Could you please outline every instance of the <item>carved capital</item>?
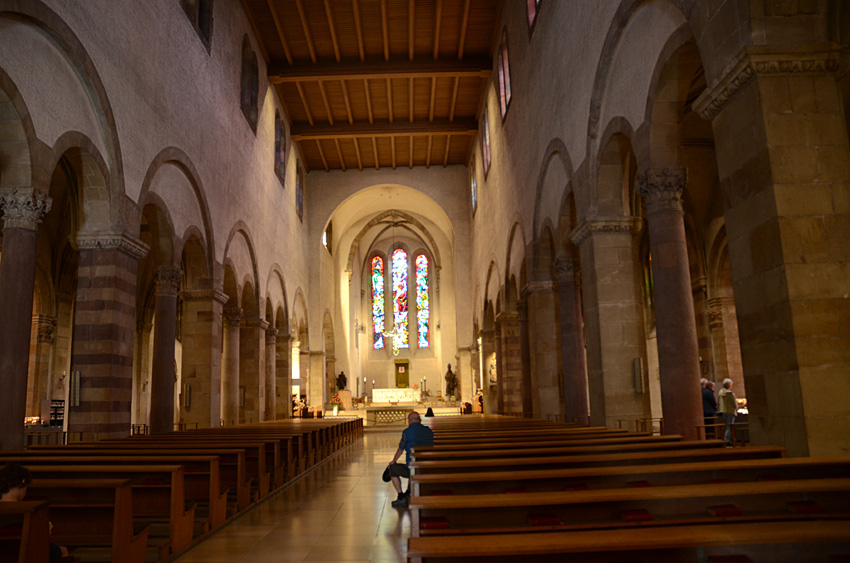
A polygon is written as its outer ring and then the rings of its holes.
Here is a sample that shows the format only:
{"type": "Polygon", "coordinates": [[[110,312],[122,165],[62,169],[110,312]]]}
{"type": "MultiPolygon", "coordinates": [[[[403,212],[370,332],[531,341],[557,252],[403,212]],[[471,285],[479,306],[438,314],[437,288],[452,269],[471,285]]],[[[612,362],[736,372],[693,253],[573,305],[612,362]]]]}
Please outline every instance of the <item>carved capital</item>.
{"type": "Polygon", "coordinates": [[[506,323],[515,322],[519,320],[519,311],[503,311],[496,317],[496,321],[500,326],[506,323]]]}
{"type": "Polygon", "coordinates": [[[41,315],[33,317],[33,321],[37,326],[37,341],[41,343],[50,344],[54,343],[57,322],[55,317],[41,315]]]}
{"type": "Polygon", "coordinates": [[[564,257],[559,257],[554,262],[554,272],[559,283],[573,283],[578,273],[578,265],[572,258],[564,257]]]}
{"type": "Polygon", "coordinates": [[[687,169],[677,169],[665,168],[660,170],[649,170],[637,177],[637,193],[642,198],[648,215],[659,211],[668,210],[683,211],[682,194],[687,181],[687,169]]]}
{"type": "Polygon", "coordinates": [[[52,208],[52,199],[45,194],[32,189],[10,188],[0,189],[0,209],[3,213],[4,228],[15,228],[36,231],[44,216],[52,208]]]}
{"type": "Polygon", "coordinates": [[[254,328],[258,328],[262,330],[268,329],[269,325],[268,321],[260,318],[253,318],[251,319],[246,319],[244,325],[245,327],[254,328]]]}
{"type": "Polygon", "coordinates": [[[822,74],[836,72],[839,67],[840,48],[835,43],[815,46],[803,45],[796,49],[783,45],[783,51],[774,51],[775,47],[759,46],[750,46],[740,53],[724,75],[712,84],[697,98],[693,105],[694,110],[704,119],[712,120],[734,96],[755,77],[788,74],[822,74]]]}
{"type": "Polygon", "coordinates": [[[71,243],[74,248],[79,251],[86,250],[109,250],[116,249],[133,258],[140,259],[147,255],[150,249],[147,245],[140,240],[125,233],[77,233],[71,237],[71,243]]]}
{"type": "Polygon", "coordinates": [[[223,310],[223,317],[225,324],[231,327],[239,327],[242,319],[242,309],[238,307],[225,307],[223,310]]]}
{"type": "Polygon", "coordinates": [[[171,296],[177,295],[182,279],[182,271],[178,268],[171,266],[161,266],[154,272],[154,279],[156,287],[156,295],[171,296]]]}
{"type": "Polygon", "coordinates": [[[550,281],[535,281],[533,282],[529,282],[522,290],[522,295],[525,296],[536,293],[549,292],[553,292],[555,289],[555,285],[550,281]]]}
{"type": "Polygon", "coordinates": [[[276,345],[278,330],[275,328],[268,328],[265,332],[266,340],[266,344],[270,346],[276,345]]]}
{"type": "Polygon", "coordinates": [[[596,234],[629,234],[634,235],[639,233],[643,224],[641,217],[627,216],[621,217],[590,217],[583,219],[581,223],[571,232],[569,236],[573,243],[578,246],[596,234]]]}
{"type": "Polygon", "coordinates": [[[180,292],[180,297],[185,301],[201,301],[214,300],[222,304],[227,303],[229,299],[228,295],[222,291],[217,289],[187,289],[180,292]]]}

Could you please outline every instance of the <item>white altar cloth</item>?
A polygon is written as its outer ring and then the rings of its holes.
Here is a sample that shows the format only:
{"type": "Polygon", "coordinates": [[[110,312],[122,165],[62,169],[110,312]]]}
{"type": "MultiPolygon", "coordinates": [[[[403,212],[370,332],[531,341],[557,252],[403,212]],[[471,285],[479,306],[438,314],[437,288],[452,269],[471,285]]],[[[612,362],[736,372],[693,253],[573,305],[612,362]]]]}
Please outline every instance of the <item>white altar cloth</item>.
{"type": "Polygon", "coordinates": [[[372,394],[372,399],[373,403],[387,403],[391,402],[408,403],[414,403],[420,400],[420,393],[418,389],[404,388],[387,388],[385,389],[373,389],[372,394]]]}

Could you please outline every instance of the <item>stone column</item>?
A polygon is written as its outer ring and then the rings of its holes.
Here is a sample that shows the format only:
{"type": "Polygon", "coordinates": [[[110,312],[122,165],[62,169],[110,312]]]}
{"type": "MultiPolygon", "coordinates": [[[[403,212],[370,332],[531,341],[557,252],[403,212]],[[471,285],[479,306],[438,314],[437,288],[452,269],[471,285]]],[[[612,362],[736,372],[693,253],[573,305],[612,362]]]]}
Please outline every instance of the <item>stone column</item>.
{"type": "MultiPolygon", "coordinates": [[[[563,396],[559,379],[562,361],[558,338],[558,305],[555,298],[554,287],[552,281],[535,281],[528,284],[523,290],[527,304],[528,323],[533,411],[537,417],[547,420],[562,416],[563,411],[563,396]]],[[[523,313],[520,309],[521,320],[523,313]]]]}
{"type": "Polygon", "coordinates": [[[240,350],[239,385],[244,391],[244,407],[240,410],[241,414],[240,418],[250,422],[258,422],[264,402],[265,366],[265,331],[269,326],[267,321],[259,318],[243,320],[240,335],[240,350]]]}
{"type": "Polygon", "coordinates": [[[522,367],[519,314],[517,311],[504,311],[498,317],[498,321],[501,328],[501,339],[502,359],[501,363],[502,373],[499,379],[502,383],[503,401],[504,408],[503,413],[522,413],[523,408],[522,395],[522,367]]]}
{"type": "Polygon", "coordinates": [[[31,189],[8,188],[0,191],[0,206],[4,218],[2,259],[0,263],[0,366],[0,387],[3,391],[0,395],[0,450],[22,449],[24,437],[23,425],[26,410],[29,345],[32,316],[36,258],[37,229],[44,215],[51,209],[52,199],[31,189]]]}
{"type": "Polygon", "coordinates": [[[473,380],[472,355],[470,347],[458,347],[456,358],[458,384],[460,392],[461,401],[465,402],[474,403],[474,392],[475,384],[473,380]]]}
{"type": "Polygon", "coordinates": [[[524,418],[533,418],[534,413],[533,408],[532,394],[533,388],[531,374],[531,358],[529,342],[528,302],[524,299],[518,301],[519,338],[520,342],[521,386],[522,412],[524,418]]]}
{"type": "Polygon", "coordinates": [[[563,361],[563,385],[566,422],[576,421],[580,424],[589,424],[588,397],[588,384],[585,357],[584,329],[582,321],[581,297],[576,280],[577,266],[573,258],[561,257],[555,260],[554,267],[558,282],[558,294],[561,334],[561,350],[563,361]]]}
{"type": "Polygon", "coordinates": [[[224,307],[223,312],[223,336],[221,410],[221,416],[224,425],[239,424],[240,380],[240,327],[242,316],[242,309],[238,307],[224,307]]]}
{"type": "Polygon", "coordinates": [[[654,285],[653,294],[655,305],[662,403],[665,434],[681,434],[687,439],[698,438],[696,426],[702,423],[701,411],[699,350],[686,238],[683,218],[682,195],[686,182],[686,171],[682,169],[649,170],[638,178],[637,193],[641,196],[646,209],[654,285]]]}
{"type": "Polygon", "coordinates": [[[496,325],[493,330],[481,330],[479,334],[481,341],[481,346],[479,351],[482,374],[484,403],[483,407],[485,413],[492,414],[498,412],[498,379],[501,374],[498,371],[498,359],[499,357],[497,339],[495,337],[498,328],[496,325]],[[495,352],[497,363],[496,383],[492,385],[490,379],[490,372],[491,358],[495,352]]]}
{"type": "MultiPolygon", "coordinates": [[[[580,248],[582,300],[587,348],[587,374],[591,424],[616,427],[618,420],[650,417],[649,394],[636,389],[633,373],[634,361],[646,361],[646,345],[641,288],[641,274],[636,245],[636,235],[640,232],[641,220],[636,217],[590,217],[584,219],[570,235],[571,240],[580,248]]],[[[643,390],[649,387],[644,379],[643,390]]]]}
{"type": "Polygon", "coordinates": [[[222,318],[223,306],[228,300],[228,296],[222,291],[215,289],[189,289],[181,292],[183,303],[183,374],[184,392],[182,419],[188,423],[197,423],[199,427],[216,427],[220,425],[221,413],[222,339],[222,318]]]}
{"type": "Polygon", "coordinates": [[[182,278],[181,270],[172,266],[161,266],[154,273],[155,288],[154,321],[154,337],[152,358],[150,430],[153,435],[174,431],[175,344],[177,316],[177,298],[182,278]]]}
{"type": "Polygon", "coordinates": [[[725,336],[723,332],[723,316],[719,298],[715,298],[707,301],[707,313],[712,345],[712,363],[714,368],[713,378],[715,382],[720,382],[727,377],[728,371],[726,357],[726,353],[725,336]]]}
{"type": "Polygon", "coordinates": [[[123,437],[129,434],[132,402],[134,334],[136,319],[136,289],[138,260],[148,252],[148,247],[138,240],[123,233],[109,234],[86,234],[78,233],[73,241],[79,253],[71,366],[71,376],[79,371],[79,405],[75,406],[73,400],[65,412],[69,418],[68,431],[83,433],[83,438],[88,440],[111,437],[123,437]]]}
{"type": "Polygon", "coordinates": [[[265,358],[266,363],[264,391],[264,402],[261,420],[276,420],[276,405],[277,401],[276,384],[276,368],[277,364],[276,353],[276,343],[278,330],[274,328],[267,328],[265,332],[266,353],[265,358]]]}
{"type": "Polygon", "coordinates": [[[292,416],[292,393],[291,370],[291,335],[284,333],[279,333],[276,338],[276,362],[275,371],[276,383],[275,388],[276,392],[275,411],[275,419],[290,419],[292,416]]]}
{"type": "Polygon", "coordinates": [[[324,410],[326,387],[324,383],[325,365],[325,355],[323,351],[316,351],[309,354],[309,403],[311,407],[315,408],[317,407],[324,410]]]}
{"type": "Polygon", "coordinates": [[[33,359],[31,369],[32,375],[28,378],[27,397],[27,416],[41,416],[41,400],[50,398],[50,389],[52,349],[56,332],[56,318],[51,316],[38,315],[33,317],[33,323],[35,327],[36,340],[32,355],[33,359]]]}
{"type": "Polygon", "coordinates": [[[505,372],[504,368],[505,364],[504,358],[501,325],[497,320],[494,324],[493,338],[495,343],[495,353],[497,370],[496,393],[496,414],[504,414],[505,410],[505,372]]]}

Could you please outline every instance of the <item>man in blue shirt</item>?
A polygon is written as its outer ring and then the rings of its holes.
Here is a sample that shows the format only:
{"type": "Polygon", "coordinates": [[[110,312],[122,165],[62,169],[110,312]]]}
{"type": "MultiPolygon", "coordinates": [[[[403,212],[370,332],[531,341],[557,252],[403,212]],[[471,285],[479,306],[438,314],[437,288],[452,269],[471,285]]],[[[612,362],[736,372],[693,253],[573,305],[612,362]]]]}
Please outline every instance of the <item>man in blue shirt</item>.
{"type": "Polygon", "coordinates": [[[407,492],[402,492],[400,477],[410,478],[410,471],[408,465],[411,460],[411,448],[416,446],[433,445],[434,441],[431,429],[421,424],[421,419],[418,412],[414,411],[407,416],[409,425],[403,432],[399,446],[388,468],[391,481],[398,495],[396,500],[392,502],[392,507],[407,507],[410,493],[409,484],[407,492]],[[403,451],[407,454],[405,464],[396,463],[403,451]]]}

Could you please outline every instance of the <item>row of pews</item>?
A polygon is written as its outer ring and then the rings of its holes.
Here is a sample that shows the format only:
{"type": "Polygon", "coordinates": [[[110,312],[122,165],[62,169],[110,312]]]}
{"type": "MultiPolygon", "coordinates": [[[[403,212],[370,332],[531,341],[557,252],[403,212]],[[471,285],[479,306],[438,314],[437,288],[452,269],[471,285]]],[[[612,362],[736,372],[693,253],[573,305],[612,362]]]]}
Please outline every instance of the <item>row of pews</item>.
{"type": "Polygon", "coordinates": [[[787,458],[783,448],[768,446],[728,448],[722,440],[686,441],[680,436],[658,435],[486,415],[430,418],[436,445],[415,447],[411,471],[411,533],[407,557],[412,563],[468,560],[507,561],[598,561],[725,563],[798,561],[833,563],[850,561],[850,457],[787,458]]]}
{"type": "Polygon", "coordinates": [[[57,446],[33,446],[25,451],[0,451],[0,465],[19,463],[34,475],[24,503],[0,503],[0,528],[18,530],[17,534],[0,535],[0,562],[46,563],[48,541],[69,547],[72,555],[84,562],[105,561],[136,563],[171,560],[238,515],[334,453],[363,437],[362,419],[316,420],[287,420],[114,439],[57,446]],[[53,528],[48,539],[48,515],[53,528]]]}

